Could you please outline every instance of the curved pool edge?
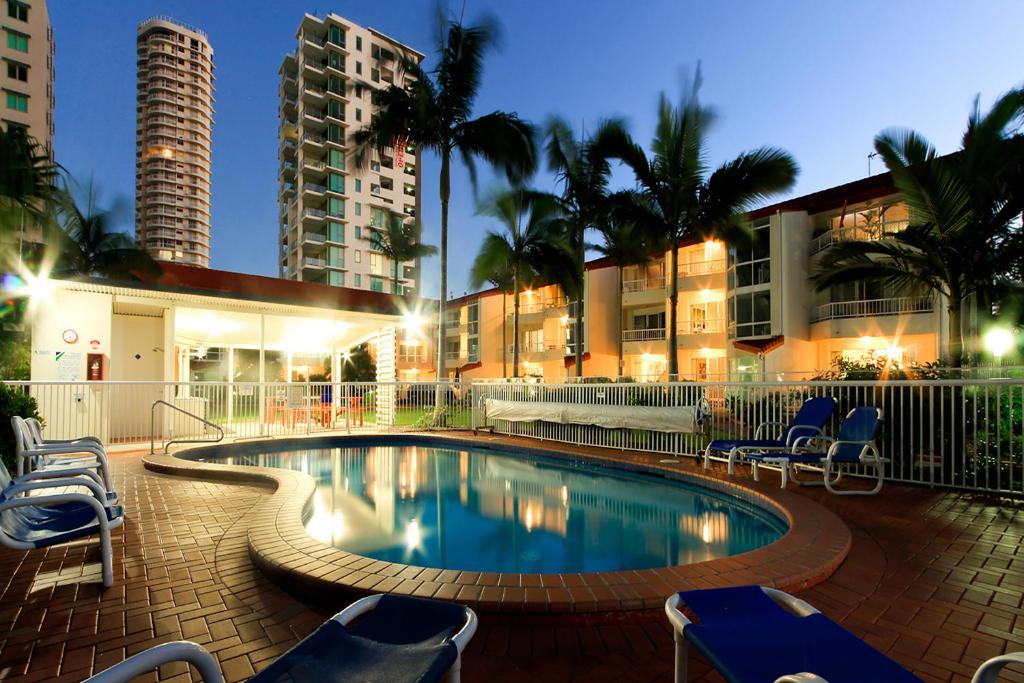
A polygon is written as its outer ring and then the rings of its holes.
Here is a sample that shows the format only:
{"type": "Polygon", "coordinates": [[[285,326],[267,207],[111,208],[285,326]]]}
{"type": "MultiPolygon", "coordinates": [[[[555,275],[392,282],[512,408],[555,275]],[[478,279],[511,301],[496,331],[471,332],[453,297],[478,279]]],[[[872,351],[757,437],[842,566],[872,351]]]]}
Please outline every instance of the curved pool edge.
{"type": "Polygon", "coordinates": [[[258,568],[288,592],[332,608],[356,597],[372,593],[389,592],[458,601],[487,614],[529,614],[591,619],[660,613],[666,596],[678,590],[759,583],[793,592],[826,580],[842,564],[852,544],[852,533],[837,515],[804,496],[747,480],[733,480],[672,464],[641,462],[642,456],[618,451],[578,448],[546,442],[539,444],[522,439],[466,434],[405,433],[399,434],[305,437],[274,440],[274,448],[282,448],[282,442],[308,448],[311,442],[356,443],[375,438],[397,441],[434,441],[442,445],[521,449],[551,456],[562,456],[692,483],[736,496],[782,517],[790,527],[782,538],[762,548],[725,558],[665,568],[580,574],[500,574],[418,567],[376,560],[346,552],[311,538],[304,528],[303,516],[316,488],[311,476],[291,470],[206,463],[188,459],[241,446],[254,449],[269,442],[245,442],[180,449],[172,455],[147,455],[142,458],[147,469],[162,473],[274,487],[273,493],[252,512],[247,529],[249,554],[258,568]]]}

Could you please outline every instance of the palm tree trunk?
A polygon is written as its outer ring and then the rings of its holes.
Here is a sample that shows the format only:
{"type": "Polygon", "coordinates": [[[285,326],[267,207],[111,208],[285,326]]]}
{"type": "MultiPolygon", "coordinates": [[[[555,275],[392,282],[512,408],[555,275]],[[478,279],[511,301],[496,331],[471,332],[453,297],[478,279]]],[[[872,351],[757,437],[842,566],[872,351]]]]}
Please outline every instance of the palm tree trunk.
{"type": "Polygon", "coordinates": [[[502,302],[502,314],[501,318],[502,338],[502,377],[507,379],[507,311],[506,292],[501,290],[502,302]]]}
{"type": "Polygon", "coordinates": [[[677,343],[677,313],[678,291],[678,268],[677,264],[679,247],[678,241],[673,239],[672,248],[672,256],[670,282],[670,297],[669,328],[667,336],[667,353],[669,364],[669,381],[679,381],[679,373],[677,343]]]}
{"type": "MultiPolygon", "coordinates": [[[[446,382],[445,343],[446,333],[445,326],[446,314],[448,214],[450,195],[450,153],[446,149],[441,155],[440,185],[439,190],[441,209],[440,262],[440,289],[438,305],[437,382],[446,382]]],[[[438,383],[435,394],[435,424],[440,418],[444,409],[445,395],[442,385],[438,383]]]]}
{"type": "Polygon", "coordinates": [[[392,259],[394,264],[394,279],[393,288],[395,295],[399,294],[399,261],[396,259],[392,259]]]}
{"type": "Polygon", "coordinates": [[[514,297],[513,328],[513,378],[518,378],[519,374],[520,338],[519,326],[520,304],[520,295],[519,278],[518,273],[513,277],[514,297]]]}
{"type": "Polygon", "coordinates": [[[576,317],[574,323],[574,348],[575,374],[578,379],[583,376],[583,346],[584,326],[583,321],[585,290],[585,273],[584,236],[581,231],[578,242],[576,255],[577,263],[577,271],[579,278],[579,290],[577,304],[576,317]]]}
{"type": "Polygon", "coordinates": [[[963,301],[958,291],[950,294],[948,306],[949,322],[949,359],[951,367],[958,368],[962,366],[963,358],[963,340],[962,317],[963,301]]]}
{"type": "Polygon", "coordinates": [[[617,337],[616,341],[617,345],[617,377],[621,378],[623,374],[623,354],[622,327],[623,320],[622,316],[623,294],[622,296],[623,278],[623,269],[621,265],[617,265],[617,329],[616,333],[617,337]]]}

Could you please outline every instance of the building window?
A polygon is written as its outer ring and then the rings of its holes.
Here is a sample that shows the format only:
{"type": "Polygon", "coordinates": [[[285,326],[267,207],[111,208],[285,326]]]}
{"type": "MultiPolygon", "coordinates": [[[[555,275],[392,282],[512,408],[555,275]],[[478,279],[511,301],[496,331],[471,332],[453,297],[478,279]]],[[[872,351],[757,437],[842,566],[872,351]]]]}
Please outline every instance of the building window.
{"type": "Polygon", "coordinates": [[[10,109],[21,112],[27,112],[28,108],[28,96],[10,91],[6,91],[7,108],[10,109]]]}
{"type": "Polygon", "coordinates": [[[345,177],[340,174],[332,172],[328,174],[328,188],[332,191],[341,193],[345,193],[345,182],[344,184],[345,177]]]}
{"type": "Polygon", "coordinates": [[[354,255],[355,253],[355,262],[357,263],[361,263],[362,261],[362,254],[361,250],[355,250],[354,255]]]}
{"type": "Polygon", "coordinates": [[[355,281],[354,283],[355,287],[361,287],[361,274],[357,273],[353,276],[355,281]]]}
{"type": "Polygon", "coordinates": [[[379,82],[380,80],[380,73],[378,69],[374,68],[372,69],[371,70],[371,80],[375,82],[379,82]]]}
{"type": "Polygon", "coordinates": [[[355,90],[355,96],[358,98],[362,98],[363,94],[363,86],[361,85],[356,85],[355,90]]]}
{"type": "Polygon", "coordinates": [[[362,238],[361,226],[355,226],[355,237],[357,240],[362,238]]]}
{"type": "Polygon", "coordinates": [[[356,179],[355,182],[355,191],[360,193],[361,189],[361,179],[356,179]]]}
{"type": "Polygon", "coordinates": [[[9,78],[20,81],[27,82],[28,78],[28,66],[17,62],[9,61],[7,63],[7,74],[9,78]]]}
{"type": "Polygon", "coordinates": [[[357,36],[356,39],[356,49],[357,51],[362,49],[362,41],[361,37],[357,36]]]}
{"type": "Polygon", "coordinates": [[[356,61],[356,74],[361,76],[362,72],[362,66],[361,62],[356,61]]]}
{"type": "Polygon", "coordinates": [[[345,229],[344,224],[332,221],[328,223],[328,229],[329,233],[328,237],[331,241],[343,244],[345,243],[345,229]]]}
{"type": "Polygon", "coordinates": [[[7,4],[8,8],[8,16],[21,21],[28,21],[28,13],[29,7],[24,3],[17,0],[8,0],[7,4]]]}
{"type": "Polygon", "coordinates": [[[383,278],[375,276],[370,276],[370,290],[377,292],[384,292],[384,283],[383,278]]]}
{"type": "Polygon", "coordinates": [[[335,169],[345,170],[345,155],[343,151],[331,148],[329,151],[328,160],[328,165],[335,169]]]}
{"type": "Polygon", "coordinates": [[[360,202],[355,202],[355,215],[357,216],[361,216],[361,210],[362,206],[360,202]]]}
{"type": "Polygon", "coordinates": [[[361,109],[357,108],[356,107],[355,114],[355,119],[357,122],[362,121],[362,113],[361,109]]]}
{"type": "Polygon", "coordinates": [[[329,284],[333,286],[345,286],[345,272],[329,271],[329,284]]]}
{"type": "Polygon", "coordinates": [[[374,275],[382,275],[384,272],[385,260],[382,254],[376,253],[370,253],[370,261],[369,265],[370,273],[374,275]]]}
{"type": "Polygon", "coordinates": [[[339,26],[329,26],[328,40],[330,42],[343,47],[345,46],[344,32],[339,26]]]}
{"type": "Polygon", "coordinates": [[[7,48],[22,52],[28,52],[28,44],[29,36],[10,30],[6,30],[7,36],[7,48]]]}

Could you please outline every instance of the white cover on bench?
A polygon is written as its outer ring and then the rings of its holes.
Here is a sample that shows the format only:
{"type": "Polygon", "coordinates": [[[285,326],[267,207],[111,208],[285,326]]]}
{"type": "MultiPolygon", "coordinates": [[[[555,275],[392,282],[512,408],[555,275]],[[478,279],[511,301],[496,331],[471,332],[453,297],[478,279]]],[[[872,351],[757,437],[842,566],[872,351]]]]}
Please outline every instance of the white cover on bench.
{"type": "Polygon", "coordinates": [[[699,412],[696,406],[677,406],[663,407],[586,404],[575,404],[548,402],[512,401],[488,398],[485,402],[486,419],[515,422],[544,421],[556,423],[593,425],[605,428],[620,428],[667,432],[695,433],[699,431],[699,412]]]}

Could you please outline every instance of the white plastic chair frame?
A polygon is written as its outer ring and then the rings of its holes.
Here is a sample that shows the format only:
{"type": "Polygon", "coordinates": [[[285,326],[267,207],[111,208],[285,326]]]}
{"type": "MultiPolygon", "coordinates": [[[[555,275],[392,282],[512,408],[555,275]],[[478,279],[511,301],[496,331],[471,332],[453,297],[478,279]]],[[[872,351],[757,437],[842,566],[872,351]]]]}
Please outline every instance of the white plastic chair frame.
{"type": "MultiPolygon", "coordinates": [[[[188,641],[178,641],[154,647],[131,657],[86,680],[85,683],[124,683],[135,677],[174,661],[185,661],[196,667],[204,683],[222,683],[223,679],[215,660],[204,647],[188,641]]],[[[478,620],[475,612],[467,607],[467,616],[462,628],[451,638],[459,653],[456,660],[447,673],[444,680],[448,683],[460,683],[461,655],[477,629],[478,620]]],[[[333,620],[345,626],[374,609],[384,594],[376,594],[359,599],[334,616],[333,620]]]]}
{"type": "Polygon", "coordinates": [[[38,443],[31,428],[23,418],[15,416],[10,419],[15,435],[17,476],[21,476],[27,471],[39,471],[51,467],[65,468],[72,465],[78,468],[95,468],[99,470],[108,491],[113,491],[105,450],[99,443],[88,441],[46,445],[38,443]]]}
{"type": "MultiPolygon", "coordinates": [[[[688,667],[689,645],[685,639],[684,634],[685,629],[693,623],[680,609],[681,601],[679,594],[675,593],[666,600],[665,611],[668,618],[673,627],[675,646],[675,667],[674,679],[675,683],[686,683],[687,679],[688,667]]],[[[761,590],[776,603],[800,616],[806,616],[820,612],[808,603],[780,590],[762,586],[761,590]]]]}
{"type": "MultiPolygon", "coordinates": [[[[1004,667],[1010,664],[1024,664],[1024,652],[1005,654],[991,658],[980,665],[971,679],[971,683],[997,683],[999,674],[1004,667]]],[[[828,683],[827,679],[812,673],[803,672],[796,674],[785,675],[776,679],[773,683],[828,683]]]]}
{"type": "MultiPolygon", "coordinates": [[[[881,457],[878,449],[873,441],[838,441],[831,437],[823,436],[817,438],[828,445],[828,450],[821,459],[822,481],[802,481],[797,478],[797,473],[800,467],[808,468],[808,463],[791,463],[789,459],[783,455],[761,459],[764,464],[775,465],[780,468],[780,487],[786,489],[790,478],[801,486],[823,486],[833,495],[874,495],[880,491],[884,483],[884,472],[883,465],[890,460],[881,457]],[[843,476],[842,466],[856,464],[874,467],[876,482],[874,488],[867,490],[840,490],[836,488],[843,476]],[[857,446],[861,446],[861,451],[856,462],[834,462],[833,457],[841,446],[857,446]],[[833,466],[835,470],[833,477],[833,466]]],[[[758,460],[752,462],[752,473],[754,481],[759,481],[758,460]]]]}
{"type": "MultiPolygon", "coordinates": [[[[99,484],[85,479],[74,478],[72,479],[52,479],[11,484],[4,492],[10,497],[0,504],[0,514],[6,510],[24,507],[42,507],[66,503],[82,503],[91,507],[98,523],[101,546],[102,581],[106,588],[113,584],[113,559],[110,530],[123,524],[123,516],[110,520],[104,504],[105,492],[99,484]],[[78,492],[69,492],[27,496],[19,495],[35,490],[75,486],[89,488],[91,495],[78,492]]],[[[0,529],[0,544],[19,550],[33,550],[40,549],[35,544],[21,541],[8,535],[0,529]]]]}

